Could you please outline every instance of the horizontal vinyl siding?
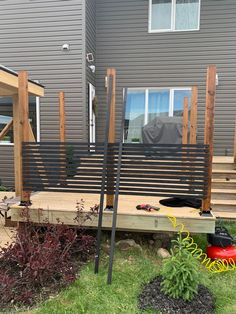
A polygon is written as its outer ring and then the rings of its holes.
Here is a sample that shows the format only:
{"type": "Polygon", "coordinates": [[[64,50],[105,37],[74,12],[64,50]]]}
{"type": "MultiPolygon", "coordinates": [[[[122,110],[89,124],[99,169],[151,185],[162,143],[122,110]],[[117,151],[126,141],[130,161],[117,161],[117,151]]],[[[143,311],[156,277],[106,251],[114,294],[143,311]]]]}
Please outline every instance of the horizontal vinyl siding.
{"type": "Polygon", "coordinates": [[[96,41],[97,45],[96,50],[96,80],[99,105],[98,120],[99,139],[103,138],[103,128],[105,116],[105,97],[104,78],[107,67],[115,67],[117,71],[117,134],[119,130],[119,119],[121,115],[122,101],[122,88],[127,87],[189,87],[197,84],[199,88],[198,133],[199,142],[203,140],[203,134],[205,103],[205,89],[206,69],[208,64],[216,64],[219,76],[219,84],[217,88],[215,122],[214,151],[215,155],[224,154],[226,149],[232,154],[233,146],[234,125],[236,114],[236,106],[235,102],[236,96],[236,38],[235,34],[236,26],[236,2],[232,0],[202,0],[200,31],[182,32],[148,33],[148,0],[97,0],[97,15],[96,20],[97,28],[96,41]]]}
{"type": "MultiPolygon", "coordinates": [[[[93,53],[93,55],[96,61],[96,7],[95,0],[86,0],[86,53],[93,53]]],[[[92,73],[92,72],[89,68],[90,63],[87,63],[86,74],[87,72],[87,81],[91,83],[95,86],[95,73],[92,73]]],[[[90,64],[95,64],[94,62],[90,64]]]]}
{"type": "Polygon", "coordinates": [[[0,184],[7,187],[12,188],[14,187],[14,176],[13,157],[13,146],[2,146],[4,145],[0,146],[0,184]]]}
{"type": "Polygon", "coordinates": [[[89,96],[88,98],[89,92],[88,83],[91,83],[95,88],[96,86],[96,73],[92,73],[92,72],[89,67],[91,65],[95,65],[96,57],[96,5],[95,0],[86,0],[86,54],[88,53],[92,53],[95,61],[91,63],[87,62],[86,63],[86,86],[87,90],[86,94],[87,114],[86,120],[88,133],[89,133],[89,117],[88,119],[89,111],[89,106],[88,102],[89,100],[89,96]]]}
{"type": "MultiPolygon", "coordinates": [[[[85,56],[85,39],[84,0],[69,0],[65,1],[57,0],[9,0],[0,2],[0,63],[17,71],[22,70],[27,70],[31,78],[40,81],[45,87],[45,97],[40,99],[41,140],[59,140],[59,119],[58,96],[59,91],[63,90],[65,93],[66,109],[66,136],[67,140],[87,140],[87,128],[85,120],[86,115],[85,92],[85,68],[84,64],[85,56]],[[64,43],[70,44],[70,51],[64,52],[61,48],[64,43]]],[[[12,159],[9,159],[9,163],[8,167],[12,169],[12,159]]],[[[3,175],[3,171],[0,163],[0,179],[3,175]]],[[[3,149],[0,145],[0,160],[3,153],[3,149]]]]}

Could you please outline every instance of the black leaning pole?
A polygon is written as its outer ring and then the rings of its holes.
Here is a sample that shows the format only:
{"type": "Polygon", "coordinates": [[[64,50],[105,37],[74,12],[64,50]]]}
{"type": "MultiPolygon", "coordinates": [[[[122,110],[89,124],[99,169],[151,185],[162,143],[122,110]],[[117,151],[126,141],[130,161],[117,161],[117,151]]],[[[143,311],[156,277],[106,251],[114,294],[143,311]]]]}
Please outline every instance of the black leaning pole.
{"type": "Polygon", "coordinates": [[[113,259],[114,259],[115,241],[116,230],[117,220],[117,214],[119,195],[120,180],[120,176],[122,161],[123,141],[124,132],[125,114],[126,107],[127,93],[127,89],[125,89],[124,98],[123,110],[122,114],[121,127],[119,143],[118,157],[117,166],[117,174],[116,179],[115,194],[113,212],[112,230],[111,237],[111,242],[109,258],[109,263],[108,274],[107,283],[110,285],[112,281],[113,259]]]}
{"type": "Polygon", "coordinates": [[[100,251],[101,243],[102,226],[103,214],[104,200],[106,181],[107,162],[108,148],[109,126],[110,119],[111,105],[112,97],[112,93],[113,77],[109,74],[108,80],[108,84],[107,105],[107,109],[106,120],[105,131],[104,152],[104,156],[102,174],[101,190],[100,199],[99,212],[98,223],[97,238],[96,245],[95,266],[95,273],[97,274],[99,270],[100,251]]]}

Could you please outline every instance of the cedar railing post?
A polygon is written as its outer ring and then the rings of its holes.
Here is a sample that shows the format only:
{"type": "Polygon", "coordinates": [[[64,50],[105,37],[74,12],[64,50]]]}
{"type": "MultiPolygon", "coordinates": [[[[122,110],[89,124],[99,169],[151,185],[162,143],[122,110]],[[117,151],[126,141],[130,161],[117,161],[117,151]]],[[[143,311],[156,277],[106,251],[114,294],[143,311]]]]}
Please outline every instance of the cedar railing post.
{"type": "Polygon", "coordinates": [[[196,144],[197,140],[197,113],[198,95],[198,90],[197,86],[193,86],[192,89],[191,105],[190,120],[190,144],[196,144]]]}
{"type": "MultiPolygon", "coordinates": [[[[116,70],[112,68],[111,69],[107,69],[107,78],[112,77],[112,94],[110,112],[109,132],[108,137],[108,143],[110,144],[114,144],[115,142],[115,131],[116,109],[116,70]]],[[[111,209],[113,208],[114,202],[114,184],[115,180],[114,175],[114,156],[112,152],[114,149],[112,146],[108,147],[108,151],[109,151],[108,155],[107,182],[107,191],[106,208],[111,209]]],[[[108,90],[107,90],[108,93],[110,91],[108,90]]],[[[109,85],[108,88],[109,89],[109,85]]]]}
{"type": "Polygon", "coordinates": [[[28,85],[28,73],[25,71],[20,71],[18,75],[18,95],[13,96],[13,117],[14,123],[13,121],[14,135],[14,151],[15,185],[15,190],[16,196],[20,196],[21,201],[21,205],[26,205],[30,203],[30,191],[23,191],[23,171],[22,150],[22,146],[23,142],[29,142],[29,108],[28,85]]]}
{"type": "Polygon", "coordinates": [[[59,94],[59,117],[60,143],[62,144],[60,147],[60,157],[61,161],[59,163],[59,170],[61,182],[62,185],[66,185],[67,173],[67,166],[66,155],[67,153],[66,146],[64,146],[65,140],[66,142],[65,125],[65,95],[63,91],[62,90],[59,94]]]}
{"type": "Polygon", "coordinates": [[[65,96],[63,91],[62,90],[59,94],[59,108],[60,124],[60,142],[65,142],[65,96]]]}
{"type": "Polygon", "coordinates": [[[14,145],[14,169],[15,189],[15,193],[16,197],[20,197],[21,196],[22,186],[22,159],[21,161],[22,155],[22,143],[22,130],[21,117],[21,113],[19,105],[19,95],[17,94],[13,96],[13,125],[14,145]]]}
{"type": "Polygon", "coordinates": [[[207,71],[206,94],[206,102],[205,121],[205,125],[204,144],[209,146],[209,151],[208,172],[208,176],[206,184],[207,184],[207,194],[205,198],[202,203],[202,211],[209,213],[211,208],[211,198],[212,176],[212,171],[213,149],[214,126],[215,97],[216,93],[216,65],[210,65],[207,71]]]}
{"type": "MultiPolygon", "coordinates": [[[[190,132],[189,143],[193,145],[195,145],[197,142],[197,112],[198,94],[198,90],[197,86],[193,86],[192,89],[191,102],[190,121],[190,132]]],[[[190,189],[192,189],[192,186],[194,182],[194,178],[192,176],[191,178],[190,185],[190,189]]],[[[195,171],[195,167],[193,167],[193,171],[195,171]]]]}
{"type": "Polygon", "coordinates": [[[182,144],[185,145],[183,144],[188,144],[188,97],[184,97],[184,102],[183,119],[182,136],[182,144]]]}

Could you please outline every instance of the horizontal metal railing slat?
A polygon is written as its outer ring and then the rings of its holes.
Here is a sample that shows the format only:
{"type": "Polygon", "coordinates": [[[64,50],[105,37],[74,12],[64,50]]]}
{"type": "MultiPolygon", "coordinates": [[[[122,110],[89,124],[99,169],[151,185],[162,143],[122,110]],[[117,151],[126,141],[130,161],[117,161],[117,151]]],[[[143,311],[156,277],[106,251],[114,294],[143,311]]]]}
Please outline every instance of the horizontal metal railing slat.
{"type": "MultiPolygon", "coordinates": [[[[161,144],[163,145],[129,144],[124,143],[123,148],[121,169],[120,176],[120,194],[142,195],[185,196],[205,197],[206,193],[207,173],[207,169],[209,154],[208,146],[200,144],[194,145],[179,145],[161,144]]],[[[29,190],[66,191],[74,191],[82,193],[100,193],[103,170],[103,143],[66,143],[44,142],[42,143],[23,143],[23,155],[24,189],[29,190]]],[[[115,189],[119,142],[108,146],[107,165],[106,189],[109,193],[115,189]]]]}

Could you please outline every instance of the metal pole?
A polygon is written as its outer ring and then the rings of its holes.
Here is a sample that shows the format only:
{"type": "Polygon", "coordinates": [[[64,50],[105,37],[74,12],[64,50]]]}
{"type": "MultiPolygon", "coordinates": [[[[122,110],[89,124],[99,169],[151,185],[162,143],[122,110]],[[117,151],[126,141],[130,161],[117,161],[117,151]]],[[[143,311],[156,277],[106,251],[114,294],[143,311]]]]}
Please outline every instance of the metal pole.
{"type": "Polygon", "coordinates": [[[117,213],[119,196],[120,176],[122,160],[123,140],[124,129],[125,113],[126,105],[127,93],[127,89],[125,89],[124,99],[123,114],[122,112],[121,130],[120,134],[119,147],[118,157],[117,172],[116,180],[115,195],[114,203],[113,216],[112,228],[111,241],[110,253],[109,260],[109,265],[107,283],[111,285],[112,279],[113,259],[114,259],[115,239],[116,230],[117,218],[117,213]]]}
{"type": "Polygon", "coordinates": [[[102,173],[101,192],[100,197],[99,214],[98,223],[97,238],[96,245],[95,266],[95,273],[97,274],[99,270],[100,249],[101,244],[102,224],[103,215],[104,199],[105,190],[106,178],[107,158],[108,146],[109,123],[110,119],[110,111],[112,96],[112,91],[113,77],[109,75],[108,81],[108,85],[107,106],[107,110],[106,121],[105,134],[104,149],[104,153],[103,168],[102,173]]]}

